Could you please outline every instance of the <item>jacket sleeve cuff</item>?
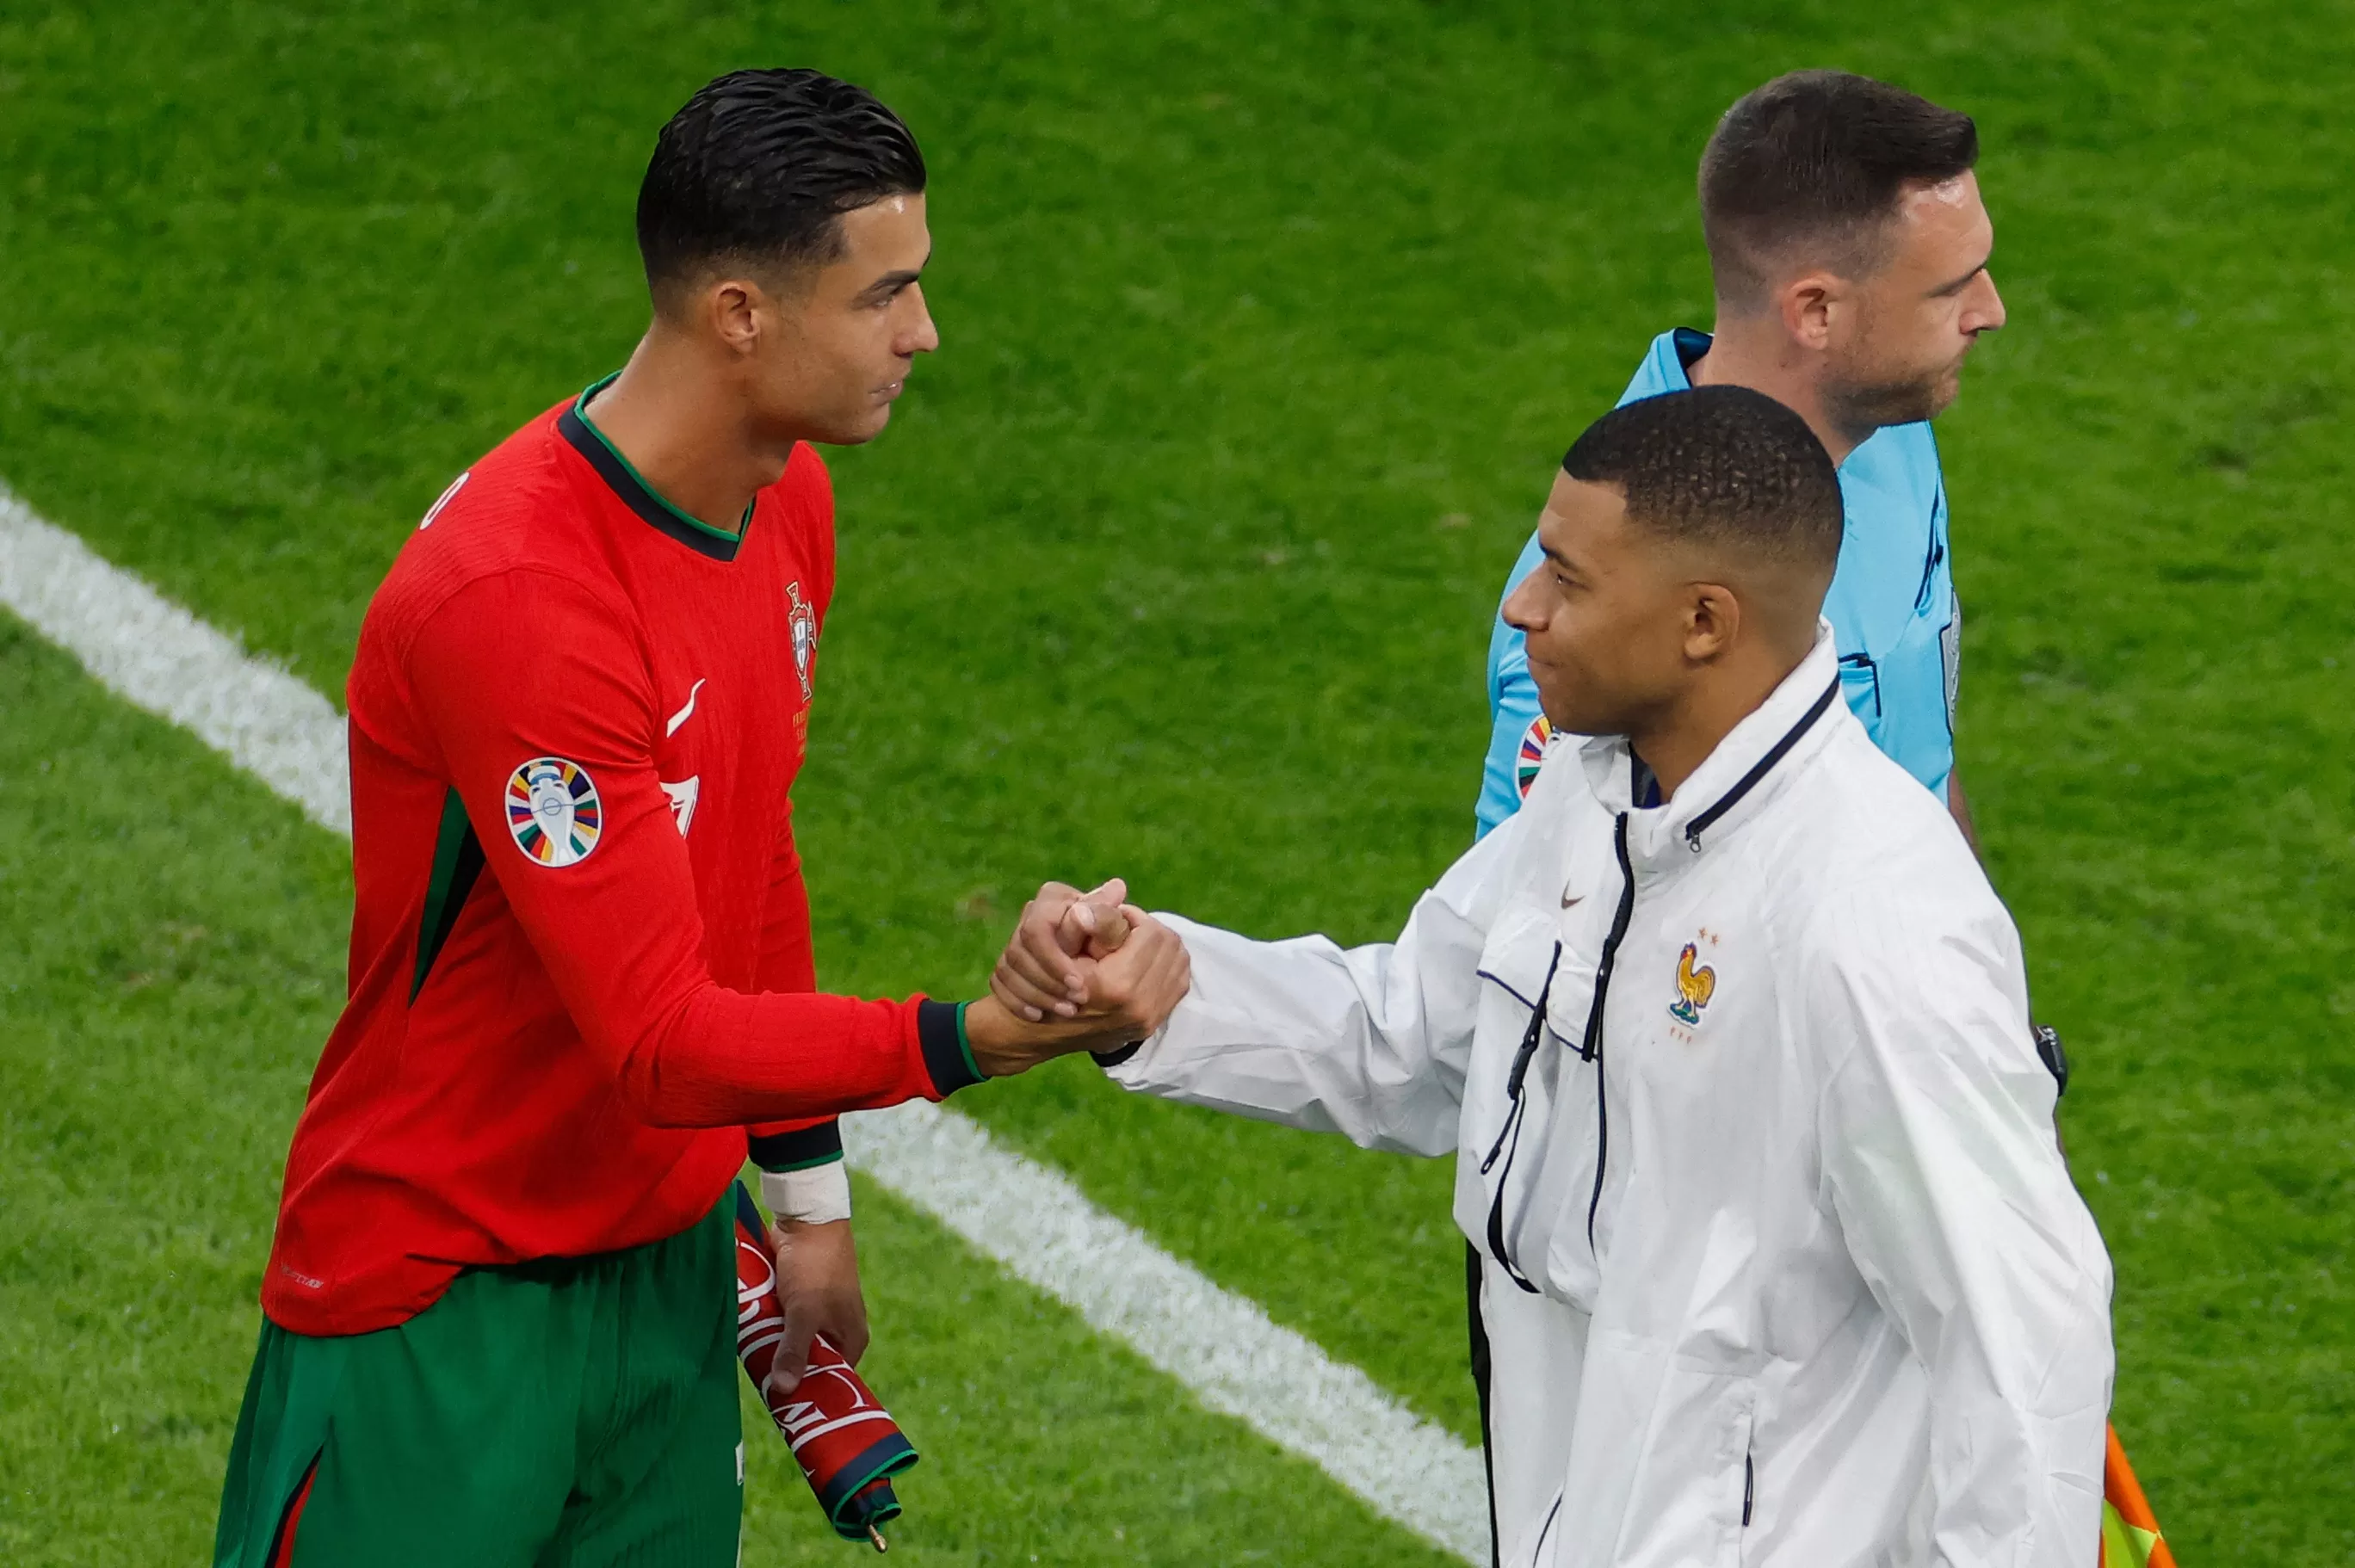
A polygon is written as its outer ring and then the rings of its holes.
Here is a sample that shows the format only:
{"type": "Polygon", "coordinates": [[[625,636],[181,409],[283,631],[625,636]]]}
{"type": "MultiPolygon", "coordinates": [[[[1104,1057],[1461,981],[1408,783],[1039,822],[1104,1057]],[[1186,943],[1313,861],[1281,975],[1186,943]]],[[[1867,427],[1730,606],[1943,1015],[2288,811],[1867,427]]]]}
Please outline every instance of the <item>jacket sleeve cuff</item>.
{"type": "Polygon", "coordinates": [[[1110,1051],[1089,1052],[1100,1069],[1109,1072],[1127,1062],[1142,1049],[1145,1041],[1139,1039],[1110,1051]]]}
{"type": "Polygon", "coordinates": [[[779,1173],[805,1169],[842,1160],[843,1146],[838,1121],[831,1119],[813,1125],[774,1135],[751,1136],[748,1139],[750,1158],[765,1172],[779,1173]]]}
{"type": "Polygon", "coordinates": [[[956,1091],[983,1081],[983,1075],[975,1065],[964,1028],[964,1004],[950,1004],[926,999],[918,1002],[918,1037],[926,1069],[934,1087],[936,1099],[944,1099],[956,1091]]]}

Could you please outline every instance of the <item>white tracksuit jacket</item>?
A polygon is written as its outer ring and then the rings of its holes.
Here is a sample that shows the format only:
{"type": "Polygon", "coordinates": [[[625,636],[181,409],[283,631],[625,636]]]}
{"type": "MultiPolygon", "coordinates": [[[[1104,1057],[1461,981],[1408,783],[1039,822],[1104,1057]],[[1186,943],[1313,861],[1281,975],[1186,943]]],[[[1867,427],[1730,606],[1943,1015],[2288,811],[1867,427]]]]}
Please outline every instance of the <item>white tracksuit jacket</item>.
{"type": "Polygon", "coordinates": [[[1344,951],[1320,936],[1265,944],[1174,918],[1193,958],[1193,989],[1161,1031],[1109,1072],[1126,1087],[1427,1156],[1458,1151],[1455,1220],[1487,1258],[1499,1557],[1516,1568],[2093,1568],[2112,1369],[2107,1254],[2054,1143],[2055,1083],[2033,1049],[2017,932],[1941,804],[1875,748],[1841,699],[1828,627],[1808,657],[1661,807],[1630,809],[1630,756],[1613,740],[1556,748],[1524,806],[1424,893],[1397,942],[1344,951]]]}

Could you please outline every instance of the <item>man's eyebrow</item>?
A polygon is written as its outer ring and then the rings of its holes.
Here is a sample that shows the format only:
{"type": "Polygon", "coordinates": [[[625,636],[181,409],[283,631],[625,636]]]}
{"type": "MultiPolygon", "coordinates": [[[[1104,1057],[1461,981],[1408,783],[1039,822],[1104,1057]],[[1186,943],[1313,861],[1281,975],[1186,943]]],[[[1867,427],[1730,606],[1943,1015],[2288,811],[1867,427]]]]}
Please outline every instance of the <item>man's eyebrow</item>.
{"type": "Polygon", "coordinates": [[[1575,573],[1580,571],[1577,565],[1555,549],[1540,544],[1541,554],[1558,567],[1575,573]]]}
{"type": "Polygon", "coordinates": [[[930,251],[924,261],[912,270],[902,269],[882,274],[862,291],[863,296],[887,293],[895,293],[919,280],[925,266],[929,264],[930,251]]]}
{"type": "Polygon", "coordinates": [[[1988,256],[1957,278],[1930,291],[1931,297],[1942,297],[1957,293],[1987,270],[1991,263],[1992,256],[1991,251],[1988,256]]]}

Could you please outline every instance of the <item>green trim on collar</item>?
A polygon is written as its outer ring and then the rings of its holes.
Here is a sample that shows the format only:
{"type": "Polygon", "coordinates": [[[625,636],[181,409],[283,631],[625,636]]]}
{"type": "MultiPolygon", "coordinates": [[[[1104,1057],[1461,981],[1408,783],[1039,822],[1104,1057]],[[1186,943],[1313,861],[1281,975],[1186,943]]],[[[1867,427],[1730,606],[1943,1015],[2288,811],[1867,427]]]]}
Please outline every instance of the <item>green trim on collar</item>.
{"type": "Polygon", "coordinates": [[[595,423],[587,411],[591,400],[617,380],[622,372],[617,370],[597,380],[581,392],[573,405],[573,415],[648,497],[682,524],[700,534],[732,544],[739,543],[752,517],[757,501],[748,504],[735,531],[717,528],[684,511],[647,482],[630,461],[595,423]]]}

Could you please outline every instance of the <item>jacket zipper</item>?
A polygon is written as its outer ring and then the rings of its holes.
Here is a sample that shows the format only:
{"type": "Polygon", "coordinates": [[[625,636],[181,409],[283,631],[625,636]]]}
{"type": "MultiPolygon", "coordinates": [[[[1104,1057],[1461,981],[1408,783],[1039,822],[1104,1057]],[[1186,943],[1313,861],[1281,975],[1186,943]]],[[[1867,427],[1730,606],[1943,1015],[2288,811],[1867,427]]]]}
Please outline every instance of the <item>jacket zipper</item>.
{"type": "Polygon", "coordinates": [[[1745,1452],[1744,1471],[1744,1482],[1741,1519],[1742,1526],[1746,1529],[1752,1524],[1754,1498],[1754,1456],[1751,1452],[1745,1452]]]}
{"type": "MultiPolygon", "coordinates": [[[[1723,796],[1690,821],[1684,833],[1689,849],[1696,854],[1702,849],[1702,835],[1760,783],[1838,699],[1842,684],[1837,676],[1806,713],[1723,796]]],[[[1624,817],[1622,837],[1624,846],[1624,817]]]]}
{"type": "MultiPolygon", "coordinates": [[[[1621,899],[1597,966],[1596,981],[1580,1051],[1581,1058],[1596,1064],[1597,1159],[1586,1224],[1590,1253],[1595,1251],[1595,1226],[1607,1170],[1608,1147],[1607,1074],[1604,1067],[1605,1003],[1617,955],[1630,924],[1635,900],[1635,885],[1627,842],[1629,814],[1622,811],[1614,823],[1614,851],[1623,880],[1621,899]]],[[[1760,783],[1840,696],[1841,683],[1838,674],[1801,719],[1721,798],[1689,823],[1685,835],[1689,848],[1697,854],[1702,848],[1701,835],[1760,783]]]]}
{"type": "Polygon", "coordinates": [[[1579,1050],[1582,1059],[1595,1064],[1598,1130],[1596,1168],[1586,1225],[1591,1253],[1594,1249],[1595,1222],[1607,1167],[1608,1140],[1606,1074],[1603,1066],[1604,1008],[1617,955],[1631,923],[1635,898],[1635,886],[1627,845],[1628,814],[1624,812],[1617,816],[1614,827],[1614,852],[1623,880],[1622,894],[1599,960],[1589,1015],[1579,1050]]]}

